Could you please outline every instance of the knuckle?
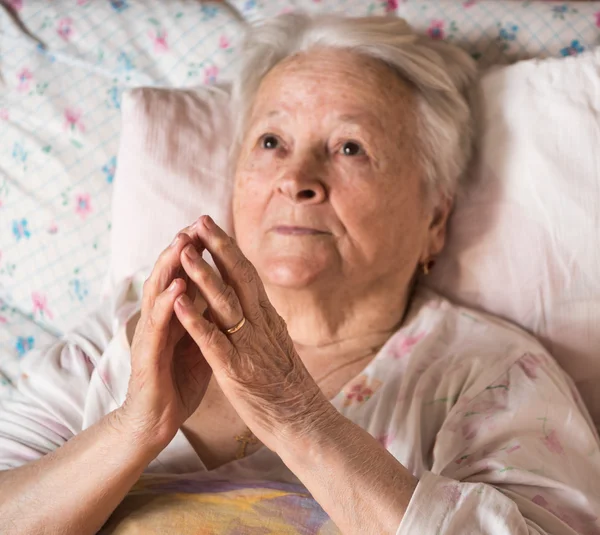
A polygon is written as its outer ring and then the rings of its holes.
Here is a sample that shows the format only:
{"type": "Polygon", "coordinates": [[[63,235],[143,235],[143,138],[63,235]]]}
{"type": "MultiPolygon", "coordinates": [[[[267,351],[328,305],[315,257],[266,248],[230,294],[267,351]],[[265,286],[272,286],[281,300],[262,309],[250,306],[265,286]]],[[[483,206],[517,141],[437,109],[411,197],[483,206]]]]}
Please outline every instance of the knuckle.
{"type": "Polygon", "coordinates": [[[160,330],[161,326],[160,323],[156,317],[155,314],[152,313],[147,316],[145,324],[146,330],[150,333],[154,333],[160,330]]]}
{"type": "Polygon", "coordinates": [[[214,347],[218,345],[220,341],[219,339],[221,334],[215,325],[211,325],[207,331],[205,335],[206,339],[206,345],[214,347]]]}
{"type": "Polygon", "coordinates": [[[194,272],[194,276],[196,277],[198,283],[203,287],[209,287],[210,285],[214,285],[214,274],[208,266],[201,267],[196,264],[193,268],[194,272]]]}
{"type": "MultiPolygon", "coordinates": [[[[247,319],[252,323],[256,324],[260,322],[263,318],[263,312],[259,304],[253,304],[249,309],[247,315],[247,319]]],[[[267,320],[268,323],[268,317],[267,320]]]]}
{"type": "Polygon", "coordinates": [[[241,258],[236,265],[239,272],[239,277],[244,283],[248,283],[252,282],[255,278],[255,270],[252,264],[245,258],[241,258]]]}
{"type": "Polygon", "coordinates": [[[226,253],[232,249],[233,245],[230,240],[229,237],[216,237],[214,243],[214,248],[218,251],[222,253],[226,253]]]}
{"type": "Polygon", "coordinates": [[[219,295],[219,300],[222,306],[226,308],[231,312],[237,311],[237,305],[238,301],[235,293],[231,287],[225,284],[222,290],[219,295]]]}

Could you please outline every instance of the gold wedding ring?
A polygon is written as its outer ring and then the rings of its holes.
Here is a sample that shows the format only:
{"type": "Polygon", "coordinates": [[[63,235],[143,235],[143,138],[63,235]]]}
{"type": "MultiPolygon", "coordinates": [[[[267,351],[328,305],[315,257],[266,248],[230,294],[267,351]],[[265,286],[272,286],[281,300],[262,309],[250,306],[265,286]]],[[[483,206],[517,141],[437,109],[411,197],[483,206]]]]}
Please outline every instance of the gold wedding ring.
{"type": "Polygon", "coordinates": [[[228,334],[233,334],[240,330],[244,325],[247,319],[243,316],[241,320],[234,326],[224,331],[228,334]]]}

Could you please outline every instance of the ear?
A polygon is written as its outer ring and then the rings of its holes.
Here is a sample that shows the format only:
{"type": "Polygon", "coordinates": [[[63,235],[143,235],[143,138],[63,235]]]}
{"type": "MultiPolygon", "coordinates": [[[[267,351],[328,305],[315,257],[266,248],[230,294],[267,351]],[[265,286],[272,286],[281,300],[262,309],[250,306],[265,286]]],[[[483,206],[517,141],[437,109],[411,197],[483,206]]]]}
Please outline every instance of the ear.
{"type": "Polygon", "coordinates": [[[447,225],[448,220],[453,207],[453,200],[449,197],[444,196],[436,203],[431,212],[429,226],[427,230],[427,239],[419,262],[423,264],[429,260],[439,255],[445,245],[447,225]]]}

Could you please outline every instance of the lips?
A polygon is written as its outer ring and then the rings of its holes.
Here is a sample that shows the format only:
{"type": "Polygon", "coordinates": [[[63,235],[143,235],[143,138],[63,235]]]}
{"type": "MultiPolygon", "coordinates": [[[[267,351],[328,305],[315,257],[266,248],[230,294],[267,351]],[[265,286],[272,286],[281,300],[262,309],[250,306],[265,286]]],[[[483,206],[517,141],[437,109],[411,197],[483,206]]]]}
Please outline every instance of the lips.
{"type": "Polygon", "coordinates": [[[295,226],[290,226],[280,225],[272,228],[271,231],[281,235],[300,236],[323,235],[329,233],[316,229],[307,227],[295,226]]]}

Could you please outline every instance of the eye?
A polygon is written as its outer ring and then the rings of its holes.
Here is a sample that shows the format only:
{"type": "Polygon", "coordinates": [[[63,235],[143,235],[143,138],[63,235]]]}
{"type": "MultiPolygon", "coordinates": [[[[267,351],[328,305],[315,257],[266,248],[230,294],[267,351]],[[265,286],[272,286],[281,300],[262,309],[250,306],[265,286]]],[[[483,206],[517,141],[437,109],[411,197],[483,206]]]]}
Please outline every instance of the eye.
{"type": "Polygon", "coordinates": [[[354,141],[346,141],[341,148],[341,153],[346,156],[356,156],[365,154],[364,150],[360,144],[354,141]]]}
{"type": "Polygon", "coordinates": [[[265,134],[261,139],[261,146],[263,149],[272,150],[278,148],[279,144],[279,142],[278,138],[274,135],[270,134],[265,134]]]}

